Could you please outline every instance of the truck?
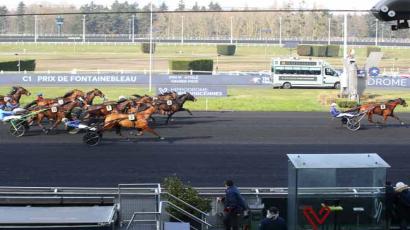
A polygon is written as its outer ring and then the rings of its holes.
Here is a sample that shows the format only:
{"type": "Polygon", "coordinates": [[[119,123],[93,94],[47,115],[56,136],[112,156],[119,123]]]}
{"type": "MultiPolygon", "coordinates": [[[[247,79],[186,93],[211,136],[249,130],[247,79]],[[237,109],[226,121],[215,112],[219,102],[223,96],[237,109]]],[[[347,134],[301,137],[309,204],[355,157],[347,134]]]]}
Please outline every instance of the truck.
{"type": "Polygon", "coordinates": [[[326,62],[322,60],[302,59],[293,58],[289,59],[274,58],[272,59],[271,74],[271,79],[273,84],[273,88],[280,88],[289,89],[293,87],[297,87],[328,88],[340,89],[340,74],[336,71],[326,62]]]}

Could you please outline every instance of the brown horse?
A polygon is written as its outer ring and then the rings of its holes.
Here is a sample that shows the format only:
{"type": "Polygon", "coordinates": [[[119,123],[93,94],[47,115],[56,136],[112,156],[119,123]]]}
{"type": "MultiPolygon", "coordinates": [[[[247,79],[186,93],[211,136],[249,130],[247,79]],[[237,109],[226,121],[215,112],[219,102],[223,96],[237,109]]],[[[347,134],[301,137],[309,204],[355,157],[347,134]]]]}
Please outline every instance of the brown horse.
{"type": "Polygon", "coordinates": [[[177,99],[178,95],[175,91],[171,91],[173,92],[166,92],[162,94],[156,95],[158,96],[151,97],[148,95],[141,96],[137,94],[131,96],[138,100],[140,99],[147,98],[152,98],[154,100],[172,100],[177,99]]]}
{"type": "Polygon", "coordinates": [[[62,97],[57,98],[53,99],[45,99],[38,101],[36,100],[28,104],[23,108],[28,109],[29,109],[34,106],[39,107],[48,107],[52,105],[57,103],[62,100],[72,102],[80,98],[84,98],[85,95],[83,91],[76,89],[75,89],[68,92],[62,97]]]}
{"type": "Polygon", "coordinates": [[[162,94],[157,95],[156,98],[159,100],[174,100],[178,98],[178,94],[174,91],[170,92],[166,92],[162,94]]]}
{"type": "Polygon", "coordinates": [[[117,134],[121,135],[121,130],[120,132],[121,127],[133,129],[137,129],[141,135],[145,132],[151,133],[159,138],[163,141],[164,138],[160,136],[157,132],[150,127],[148,121],[152,114],[156,112],[157,108],[154,104],[146,104],[138,108],[134,107],[130,109],[129,113],[125,114],[118,114],[114,113],[107,115],[104,122],[104,126],[102,131],[109,130],[116,128],[117,134]]]}
{"type": "Polygon", "coordinates": [[[95,97],[99,97],[103,99],[104,101],[105,99],[105,95],[100,90],[95,88],[91,91],[90,91],[85,94],[85,98],[84,98],[88,105],[92,105],[93,103],[93,99],[94,101],[95,97]]]}
{"type": "MultiPolygon", "coordinates": [[[[74,108],[78,107],[83,108],[87,106],[87,102],[81,99],[77,99],[73,101],[70,101],[70,99],[65,99],[64,98],[65,102],[61,104],[58,103],[48,106],[49,109],[39,113],[35,116],[34,120],[36,120],[39,126],[46,134],[53,130],[61,123],[63,119],[71,116],[71,112],[74,108]],[[54,123],[50,129],[47,129],[41,124],[44,118],[47,118],[48,120],[52,120],[55,122],[54,123]]],[[[41,108],[43,107],[39,107],[37,108],[41,108]]]]}
{"type": "Polygon", "coordinates": [[[403,126],[404,122],[399,119],[394,113],[395,108],[399,105],[402,105],[403,107],[407,107],[407,104],[405,100],[401,98],[397,98],[399,99],[391,100],[387,101],[387,102],[382,104],[372,103],[360,106],[359,109],[360,112],[366,112],[368,117],[368,121],[371,123],[374,123],[372,119],[374,114],[378,115],[383,116],[383,124],[385,125],[388,117],[392,117],[399,121],[403,126]]]}
{"type": "Polygon", "coordinates": [[[112,113],[126,113],[131,107],[135,105],[135,102],[132,100],[122,100],[124,101],[119,101],[117,102],[113,101],[105,102],[101,104],[96,105],[92,105],[88,107],[86,112],[87,112],[86,118],[104,118],[108,115],[112,113]]]}
{"type": "Polygon", "coordinates": [[[11,99],[11,103],[15,104],[19,104],[22,95],[30,96],[31,94],[28,90],[22,87],[18,86],[13,86],[11,91],[10,92],[10,93],[5,96],[0,95],[0,105],[3,105],[7,103],[4,101],[4,97],[10,97],[11,99]]]}
{"type": "Polygon", "coordinates": [[[165,123],[166,124],[168,124],[173,115],[178,112],[185,111],[189,113],[192,117],[192,115],[191,111],[183,107],[186,101],[190,101],[194,102],[197,100],[192,94],[188,93],[185,94],[181,95],[176,99],[172,100],[161,100],[156,102],[160,105],[158,105],[158,109],[160,113],[161,114],[168,115],[167,119],[165,123]]]}

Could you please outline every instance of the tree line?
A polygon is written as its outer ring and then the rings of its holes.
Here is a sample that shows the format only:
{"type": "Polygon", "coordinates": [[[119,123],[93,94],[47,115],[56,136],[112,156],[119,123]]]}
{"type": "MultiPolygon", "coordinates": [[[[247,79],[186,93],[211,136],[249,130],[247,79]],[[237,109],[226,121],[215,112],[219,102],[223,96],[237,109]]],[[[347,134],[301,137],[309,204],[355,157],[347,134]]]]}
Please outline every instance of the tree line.
{"type": "MultiPolygon", "coordinates": [[[[258,13],[252,12],[231,13],[227,12],[213,13],[203,12],[209,10],[224,11],[218,2],[211,2],[206,6],[195,3],[191,8],[187,8],[184,0],[180,0],[176,9],[170,9],[165,2],[153,6],[154,11],[164,11],[164,13],[153,15],[154,37],[181,37],[183,24],[184,37],[230,37],[232,24],[234,38],[245,37],[262,39],[281,36],[287,38],[309,38],[314,39],[327,38],[329,29],[332,37],[343,37],[343,15],[326,12],[295,12],[291,13],[275,12],[258,13]],[[181,11],[181,13],[165,13],[169,10],[181,11]],[[197,13],[184,13],[185,10],[197,11],[197,13]]],[[[110,12],[127,12],[150,11],[150,5],[141,6],[135,2],[120,2],[116,0],[109,7],[91,2],[78,7],[71,5],[36,4],[26,5],[22,0],[15,11],[10,11],[4,6],[0,6],[0,14],[17,13],[17,14],[59,12],[77,12],[85,14],[86,28],[87,34],[104,34],[108,36],[116,34],[130,34],[134,25],[134,31],[137,36],[145,36],[149,33],[150,15],[143,13],[136,13],[134,17],[130,14],[108,14],[110,12]],[[107,14],[88,14],[92,12],[107,12],[107,14]]],[[[362,14],[348,14],[348,25],[349,37],[374,37],[376,33],[376,20],[372,15],[360,13],[362,14]]],[[[8,17],[0,17],[0,34],[34,34],[34,16],[10,16],[8,17]]],[[[64,22],[61,33],[68,34],[82,34],[83,15],[64,15],[64,22]]],[[[41,34],[57,34],[56,16],[37,16],[37,32],[41,34]]],[[[394,32],[390,31],[390,24],[384,23],[378,23],[378,35],[388,38],[407,38],[410,32],[406,30],[394,32]]],[[[306,0],[290,0],[283,6],[274,1],[271,9],[307,9],[306,0]]]]}

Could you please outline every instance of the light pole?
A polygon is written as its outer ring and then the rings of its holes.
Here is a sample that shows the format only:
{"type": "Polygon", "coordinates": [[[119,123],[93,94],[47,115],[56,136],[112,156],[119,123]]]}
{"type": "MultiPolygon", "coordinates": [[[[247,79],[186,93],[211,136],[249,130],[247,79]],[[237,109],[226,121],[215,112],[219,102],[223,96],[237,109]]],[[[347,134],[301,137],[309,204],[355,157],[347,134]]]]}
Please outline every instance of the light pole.
{"type": "Polygon", "coordinates": [[[347,31],[348,33],[347,26],[347,13],[345,13],[344,16],[344,44],[343,42],[344,46],[343,53],[345,59],[347,56],[347,31]]]}
{"type": "Polygon", "coordinates": [[[331,19],[329,16],[328,21],[328,45],[332,44],[331,43],[331,19]]]}
{"type": "Polygon", "coordinates": [[[182,14],[181,19],[181,44],[185,43],[184,42],[184,17],[182,14]]]}
{"type": "Polygon", "coordinates": [[[84,44],[85,42],[85,36],[86,30],[85,25],[86,19],[86,15],[83,15],[83,20],[82,18],[83,22],[83,37],[82,40],[84,44]]]}
{"type": "Polygon", "coordinates": [[[132,21],[131,20],[133,19],[128,19],[128,25],[129,29],[128,27],[129,32],[128,36],[131,41],[132,38],[132,27],[131,29],[132,25],[132,21]]]}
{"type": "MultiPolygon", "coordinates": [[[[266,33],[265,34],[265,59],[267,59],[267,55],[268,41],[268,36],[271,32],[272,34],[272,30],[268,28],[264,28],[266,29],[260,29],[260,35],[262,39],[262,32],[266,33]]],[[[267,61],[266,63],[268,63],[267,61]]]]}
{"type": "Polygon", "coordinates": [[[37,15],[35,15],[34,18],[34,42],[37,43],[37,15]]]}
{"type": "Polygon", "coordinates": [[[376,20],[376,24],[375,25],[376,29],[375,34],[375,46],[378,46],[378,22],[379,22],[377,18],[376,20]]]}
{"type": "Polygon", "coordinates": [[[153,5],[152,0],[150,2],[150,45],[149,62],[149,92],[152,92],[152,63],[153,45],[152,41],[153,39],[153,5]]]}
{"type": "Polygon", "coordinates": [[[282,45],[282,17],[280,17],[279,20],[279,45],[282,45]]]}
{"type": "Polygon", "coordinates": [[[217,56],[216,69],[216,73],[218,73],[219,67],[219,57],[222,55],[218,54],[217,56]]]}
{"type": "Polygon", "coordinates": [[[231,15],[230,20],[230,36],[231,34],[230,39],[230,43],[233,44],[233,18],[231,15]]]}
{"type": "Polygon", "coordinates": [[[135,41],[135,15],[132,15],[132,43],[136,42],[135,41]]]}
{"type": "Polygon", "coordinates": [[[18,72],[21,72],[21,59],[18,53],[15,53],[15,54],[18,58],[18,66],[17,64],[18,68],[18,72]]]}

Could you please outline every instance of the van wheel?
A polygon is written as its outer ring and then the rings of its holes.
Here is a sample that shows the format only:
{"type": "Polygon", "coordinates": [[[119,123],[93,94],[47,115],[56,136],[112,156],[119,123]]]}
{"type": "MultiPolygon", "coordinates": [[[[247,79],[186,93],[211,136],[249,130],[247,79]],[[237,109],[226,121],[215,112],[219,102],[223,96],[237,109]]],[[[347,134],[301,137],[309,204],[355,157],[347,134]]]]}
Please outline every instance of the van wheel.
{"type": "Polygon", "coordinates": [[[283,84],[282,88],[285,89],[291,89],[292,85],[288,82],[287,82],[283,84]]]}
{"type": "Polygon", "coordinates": [[[340,82],[336,82],[334,85],[334,89],[340,89],[340,82]]]}

